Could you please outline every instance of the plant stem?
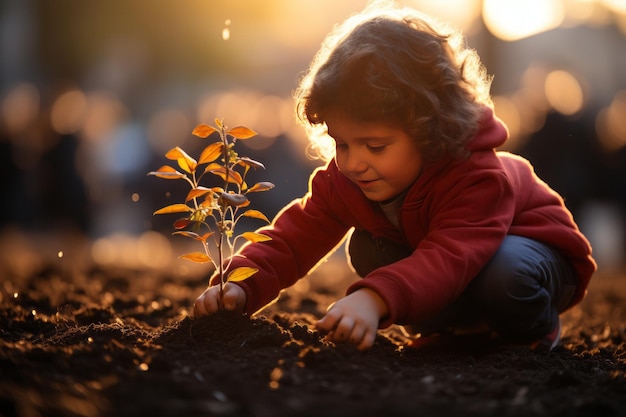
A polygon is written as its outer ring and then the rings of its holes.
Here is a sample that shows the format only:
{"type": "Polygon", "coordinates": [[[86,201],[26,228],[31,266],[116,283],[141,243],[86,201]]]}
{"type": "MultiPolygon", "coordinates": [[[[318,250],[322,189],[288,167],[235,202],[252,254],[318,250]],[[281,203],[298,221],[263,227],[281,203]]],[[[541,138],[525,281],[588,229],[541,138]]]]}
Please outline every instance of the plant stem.
{"type": "MultiPolygon", "coordinates": [[[[220,303],[219,308],[222,309],[222,301],[225,282],[225,272],[223,264],[223,244],[226,224],[225,219],[227,211],[223,200],[222,198],[220,205],[221,206],[220,215],[219,236],[217,245],[218,255],[220,295],[220,303]]],[[[225,172],[224,188],[224,193],[228,193],[229,165],[229,154],[228,139],[223,122],[220,127],[220,135],[223,145],[223,157],[225,172]]]]}

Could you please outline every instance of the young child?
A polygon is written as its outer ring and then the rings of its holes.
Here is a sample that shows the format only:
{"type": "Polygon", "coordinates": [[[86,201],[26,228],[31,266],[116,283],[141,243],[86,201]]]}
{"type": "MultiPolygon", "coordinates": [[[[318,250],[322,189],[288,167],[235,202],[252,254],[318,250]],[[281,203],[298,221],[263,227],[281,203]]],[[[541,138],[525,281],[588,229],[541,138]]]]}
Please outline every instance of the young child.
{"type": "MultiPolygon", "coordinates": [[[[475,52],[465,47],[460,33],[439,26],[412,9],[372,8],[352,17],[327,37],[296,92],[298,118],[310,129],[323,128],[334,141],[334,157],[312,174],[308,194],[284,208],[263,232],[273,240],[245,245],[233,260],[232,267],[251,266],[259,271],[243,282],[225,284],[223,308],[250,314],[260,310],[313,268],[348,236],[350,263],[362,278],[349,287],[347,295],[331,305],[316,327],[335,342],[350,342],[363,351],[373,346],[377,330],[396,323],[423,335],[484,323],[505,342],[554,347],[560,339],[560,314],[580,302],[596,267],[589,244],[576,225],[560,197],[535,175],[529,162],[512,154],[494,151],[507,140],[507,128],[494,116],[488,92],[489,82],[475,52]]],[[[197,317],[218,311],[219,288],[212,284],[195,301],[194,313],[197,317]]]]}

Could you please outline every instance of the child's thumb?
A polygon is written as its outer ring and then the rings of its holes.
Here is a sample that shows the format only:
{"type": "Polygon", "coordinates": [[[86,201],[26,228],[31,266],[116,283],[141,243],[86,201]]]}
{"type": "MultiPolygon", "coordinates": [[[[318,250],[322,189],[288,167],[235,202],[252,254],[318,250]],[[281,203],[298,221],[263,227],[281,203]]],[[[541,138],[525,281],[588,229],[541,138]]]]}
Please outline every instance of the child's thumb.
{"type": "Polygon", "coordinates": [[[234,289],[232,285],[227,285],[224,291],[222,300],[222,304],[225,310],[232,311],[236,310],[239,308],[238,292],[234,289]]]}

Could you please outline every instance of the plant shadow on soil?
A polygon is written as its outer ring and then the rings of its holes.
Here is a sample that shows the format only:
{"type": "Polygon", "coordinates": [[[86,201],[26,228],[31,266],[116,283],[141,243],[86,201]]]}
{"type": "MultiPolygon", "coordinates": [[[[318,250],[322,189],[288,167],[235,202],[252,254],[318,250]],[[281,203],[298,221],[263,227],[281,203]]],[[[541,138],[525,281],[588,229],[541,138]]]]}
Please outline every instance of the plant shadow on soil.
{"type": "Polygon", "coordinates": [[[49,264],[23,278],[5,271],[0,296],[0,416],[179,416],[449,416],[626,416],[626,282],[624,277],[595,277],[586,301],[563,316],[564,337],[562,345],[548,353],[535,351],[525,346],[501,346],[468,337],[432,349],[418,350],[404,348],[405,336],[394,326],[380,332],[373,349],[363,353],[348,345],[333,345],[314,330],[313,324],[337,295],[336,289],[320,288],[306,292],[286,291],[276,303],[251,318],[227,313],[195,320],[187,315],[190,307],[205,285],[204,280],[175,278],[150,271],[112,270],[94,267],[84,272],[70,272],[49,264]]]}

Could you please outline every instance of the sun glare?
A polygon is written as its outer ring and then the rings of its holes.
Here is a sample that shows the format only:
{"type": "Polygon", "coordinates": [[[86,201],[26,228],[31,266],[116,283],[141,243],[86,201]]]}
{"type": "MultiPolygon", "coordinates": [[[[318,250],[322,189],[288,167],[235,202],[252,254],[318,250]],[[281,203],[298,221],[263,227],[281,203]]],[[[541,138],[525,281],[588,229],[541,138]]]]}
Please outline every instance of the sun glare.
{"type": "Polygon", "coordinates": [[[553,29],[560,25],[564,17],[564,12],[562,3],[558,0],[484,0],[483,5],[483,17],[485,24],[491,33],[501,39],[508,41],[513,41],[521,39],[553,29]]]}

